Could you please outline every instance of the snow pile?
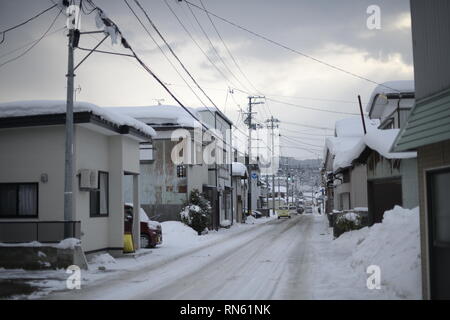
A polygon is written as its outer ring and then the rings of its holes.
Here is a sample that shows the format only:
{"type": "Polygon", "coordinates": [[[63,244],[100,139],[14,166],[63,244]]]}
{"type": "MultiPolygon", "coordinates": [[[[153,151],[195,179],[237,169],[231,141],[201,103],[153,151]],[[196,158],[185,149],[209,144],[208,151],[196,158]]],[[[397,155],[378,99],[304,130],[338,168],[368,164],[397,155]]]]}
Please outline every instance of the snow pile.
{"type": "MultiPolygon", "coordinates": [[[[58,100],[32,100],[28,101],[20,101],[4,103],[0,104],[0,118],[43,115],[58,114],[64,114],[66,111],[66,101],[58,100]]],[[[85,102],[74,102],[74,113],[81,112],[89,112],[107,121],[119,126],[126,125],[134,128],[150,136],[155,136],[156,132],[149,126],[144,123],[133,118],[125,115],[112,112],[106,108],[102,108],[93,104],[85,102]]]]}
{"type": "Polygon", "coordinates": [[[81,241],[79,239],[73,238],[68,238],[59,242],[55,247],[59,249],[73,249],[77,246],[79,246],[81,245],[81,241]]]}
{"type": "Polygon", "coordinates": [[[102,253],[104,254],[99,254],[94,256],[90,261],[91,264],[102,265],[108,264],[112,264],[116,263],[116,261],[111,255],[107,253],[102,253]]]}
{"type": "Polygon", "coordinates": [[[201,241],[202,237],[199,237],[197,232],[195,230],[179,221],[167,221],[161,223],[164,242],[163,245],[165,247],[169,247],[182,248],[189,247],[198,243],[201,241]]]}
{"type": "Polygon", "coordinates": [[[245,223],[248,224],[255,224],[257,221],[257,219],[250,215],[251,216],[247,216],[245,220],[245,223]]]}
{"type": "Polygon", "coordinates": [[[226,220],[222,220],[220,223],[220,226],[223,227],[227,227],[231,226],[231,221],[227,219],[224,219],[226,220]]]}
{"type": "Polygon", "coordinates": [[[323,288],[318,295],[336,299],[339,294],[344,294],[346,298],[363,299],[421,299],[420,239],[419,224],[419,208],[409,210],[397,206],[393,209],[385,212],[383,222],[358,230],[345,233],[331,243],[330,252],[340,254],[334,259],[326,259],[321,272],[329,275],[331,279],[322,279],[323,288]],[[372,265],[379,266],[381,271],[381,290],[369,290],[366,285],[368,276],[366,268],[372,265]],[[340,261],[337,259],[348,254],[347,258],[340,261]],[[335,292],[341,289],[341,293],[335,292]]]}
{"type": "Polygon", "coordinates": [[[245,165],[239,162],[233,162],[232,165],[232,174],[233,176],[246,177],[247,175],[247,169],[245,165]]]}
{"type": "MultiPolygon", "coordinates": [[[[169,125],[196,128],[202,127],[201,123],[193,118],[186,110],[179,106],[165,105],[156,105],[158,106],[122,107],[109,107],[105,109],[126,115],[152,125],[169,125]]],[[[198,119],[200,119],[199,113],[194,109],[188,107],[187,109],[198,119]]]]}

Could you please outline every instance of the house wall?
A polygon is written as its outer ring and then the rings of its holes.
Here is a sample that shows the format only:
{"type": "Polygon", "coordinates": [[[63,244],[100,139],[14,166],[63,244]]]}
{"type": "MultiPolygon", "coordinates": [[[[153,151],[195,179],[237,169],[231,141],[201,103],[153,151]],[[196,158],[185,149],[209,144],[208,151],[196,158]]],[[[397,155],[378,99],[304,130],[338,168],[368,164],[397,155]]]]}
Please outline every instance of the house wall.
{"type": "Polygon", "coordinates": [[[147,163],[141,163],[140,195],[142,207],[151,218],[158,221],[179,220],[179,213],[188,200],[187,184],[187,178],[177,178],[177,165],[173,163],[171,156],[172,149],[178,142],[165,139],[161,140],[153,140],[154,151],[154,161],[147,163]]]}
{"type": "Polygon", "coordinates": [[[334,198],[334,209],[336,210],[345,209],[349,209],[344,206],[341,206],[341,194],[346,193],[350,194],[351,190],[351,188],[350,183],[340,183],[342,184],[335,185],[334,198]]]}
{"type": "Polygon", "coordinates": [[[450,11],[450,2],[447,0],[435,0],[431,1],[415,0],[410,0],[412,24],[412,31],[414,58],[414,77],[416,81],[416,101],[450,87],[450,58],[450,43],[448,40],[450,37],[450,19],[447,18],[450,11]]]}
{"type": "MultiPolygon", "coordinates": [[[[105,217],[90,217],[89,202],[89,192],[79,190],[79,179],[75,177],[73,186],[74,198],[74,221],[81,221],[81,233],[82,247],[84,251],[89,251],[112,248],[121,252],[123,247],[123,170],[132,171],[139,169],[138,162],[139,142],[120,135],[108,136],[88,128],[84,125],[76,125],[74,138],[75,154],[74,162],[75,174],[81,169],[89,169],[105,171],[109,173],[109,215],[105,217]]],[[[0,149],[9,151],[0,153],[0,182],[39,182],[38,196],[39,214],[38,219],[26,219],[26,221],[64,221],[64,165],[65,135],[64,126],[49,126],[47,127],[38,127],[7,129],[0,130],[0,149]],[[43,172],[48,175],[48,183],[40,183],[40,176],[43,172]]],[[[4,221],[15,221],[12,219],[0,219],[4,221]]],[[[15,220],[24,221],[24,218],[15,220]]]]}
{"type": "Polygon", "coordinates": [[[422,147],[417,150],[418,154],[417,161],[419,188],[420,224],[421,244],[422,280],[422,293],[424,299],[430,299],[429,284],[429,254],[428,231],[428,222],[426,186],[426,174],[427,170],[436,169],[450,166],[450,140],[422,147]]]}
{"type": "Polygon", "coordinates": [[[367,172],[366,165],[357,164],[350,170],[350,196],[351,208],[368,207],[367,182],[367,172]]]}
{"type": "MultiPolygon", "coordinates": [[[[64,126],[50,126],[46,127],[3,129],[0,130],[0,175],[0,182],[6,183],[27,182],[35,182],[39,183],[38,196],[38,219],[26,219],[26,221],[41,221],[63,220],[64,174],[64,153],[65,147],[64,126]],[[40,182],[40,176],[44,173],[48,174],[48,182],[44,183],[40,182]]],[[[14,221],[14,219],[0,219],[0,221],[14,221]]],[[[25,221],[25,219],[15,219],[21,221],[25,221]]]]}
{"type": "MultiPolygon", "coordinates": [[[[81,225],[82,237],[82,246],[83,250],[88,252],[101,249],[108,249],[113,255],[121,255],[123,246],[124,219],[123,217],[124,213],[125,191],[124,193],[125,179],[124,172],[139,174],[139,142],[128,137],[120,135],[106,136],[80,126],[77,126],[75,138],[76,149],[75,158],[75,166],[77,171],[81,169],[92,169],[100,171],[105,171],[109,173],[109,213],[107,217],[90,217],[89,202],[89,192],[85,191],[80,191],[78,187],[74,188],[74,194],[77,203],[75,215],[76,219],[82,221],[81,225]]],[[[135,244],[139,232],[135,228],[135,244]]],[[[128,202],[133,202],[133,198],[131,198],[128,202]]]]}
{"type": "Polygon", "coordinates": [[[367,177],[368,181],[376,179],[397,178],[401,178],[402,192],[402,207],[411,209],[418,206],[418,191],[417,168],[417,159],[400,159],[394,160],[385,158],[381,156],[376,152],[372,152],[367,161],[367,177]]]}

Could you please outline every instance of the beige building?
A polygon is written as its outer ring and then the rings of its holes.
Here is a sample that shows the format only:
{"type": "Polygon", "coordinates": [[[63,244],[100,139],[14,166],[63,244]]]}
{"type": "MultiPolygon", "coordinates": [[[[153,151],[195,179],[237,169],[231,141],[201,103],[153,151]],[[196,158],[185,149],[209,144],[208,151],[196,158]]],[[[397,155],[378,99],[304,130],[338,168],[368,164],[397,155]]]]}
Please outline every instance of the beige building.
{"type": "Polygon", "coordinates": [[[68,236],[81,239],[81,245],[85,253],[108,251],[115,255],[122,255],[124,244],[124,180],[126,176],[132,177],[134,189],[132,201],[136,209],[134,215],[133,235],[135,247],[139,247],[139,217],[138,210],[140,203],[138,190],[139,180],[139,143],[150,142],[155,133],[152,128],[131,118],[118,115],[88,103],[76,103],[74,107],[74,160],[73,211],[71,221],[64,220],[64,173],[65,151],[65,101],[26,101],[0,104],[0,191],[0,242],[58,242],[68,236]]]}

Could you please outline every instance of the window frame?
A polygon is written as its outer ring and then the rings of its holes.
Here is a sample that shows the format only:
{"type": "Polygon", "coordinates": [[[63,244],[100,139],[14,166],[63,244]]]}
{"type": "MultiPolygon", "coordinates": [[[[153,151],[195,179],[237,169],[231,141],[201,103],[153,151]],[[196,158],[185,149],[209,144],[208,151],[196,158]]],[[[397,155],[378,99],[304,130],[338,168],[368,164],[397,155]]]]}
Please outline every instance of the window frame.
{"type": "Polygon", "coordinates": [[[433,209],[433,201],[432,196],[434,189],[432,185],[433,176],[444,173],[450,173],[450,167],[442,167],[440,168],[430,169],[425,171],[426,183],[426,188],[425,192],[426,198],[426,204],[425,202],[426,207],[427,217],[429,228],[428,227],[429,244],[430,248],[433,247],[450,248],[450,242],[439,241],[437,238],[437,232],[436,227],[437,225],[436,216],[433,212],[432,207],[433,209]]]}
{"type": "Polygon", "coordinates": [[[39,183],[37,182],[8,182],[6,183],[0,183],[0,185],[12,185],[16,186],[16,214],[14,215],[0,215],[0,219],[34,219],[39,218],[39,183]],[[20,203],[19,194],[19,186],[21,185],[35,185],[36,187],[36,214],[34,215],[19,215],[19,201],[20,203]]]}
{"type": "Polygon", "coordinates": [[[97,174],[98,174],[97,181],[97,189],[91,190],[89,192],[89,216],[92,218],[105,217],[109,217],[109,208],[110,210],[109,201],[109,172],[107,171],[103,171],[99,170],[97,174]],[[101,194],[100,185],[101,187],[100,177],[102,174],[106,174],[107,184],[107,190],[106,195],[107,199],[106,204],[107,210],[106,214],[104,214],[100,213],[100,192],[101,194]],[[96,204],[96,211],[94,214],[91,210],[91,202],[92,192],[95,192],[99,194],[97,206],[96,204]]]}

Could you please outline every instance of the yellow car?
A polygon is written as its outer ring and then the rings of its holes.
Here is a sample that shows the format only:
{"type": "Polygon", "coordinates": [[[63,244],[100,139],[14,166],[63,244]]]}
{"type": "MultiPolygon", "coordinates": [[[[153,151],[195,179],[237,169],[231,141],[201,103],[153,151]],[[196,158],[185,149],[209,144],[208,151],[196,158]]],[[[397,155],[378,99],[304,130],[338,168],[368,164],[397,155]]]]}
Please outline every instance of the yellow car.
{"type": "Polygon", "coordinates": [[[278,219],[279,219],[283,217],[286,218],[291,218],[291,212],[289,208],[289,207],[285,206],[287,207],[279,207],[278,211],[277,209],[278,219]]]}

